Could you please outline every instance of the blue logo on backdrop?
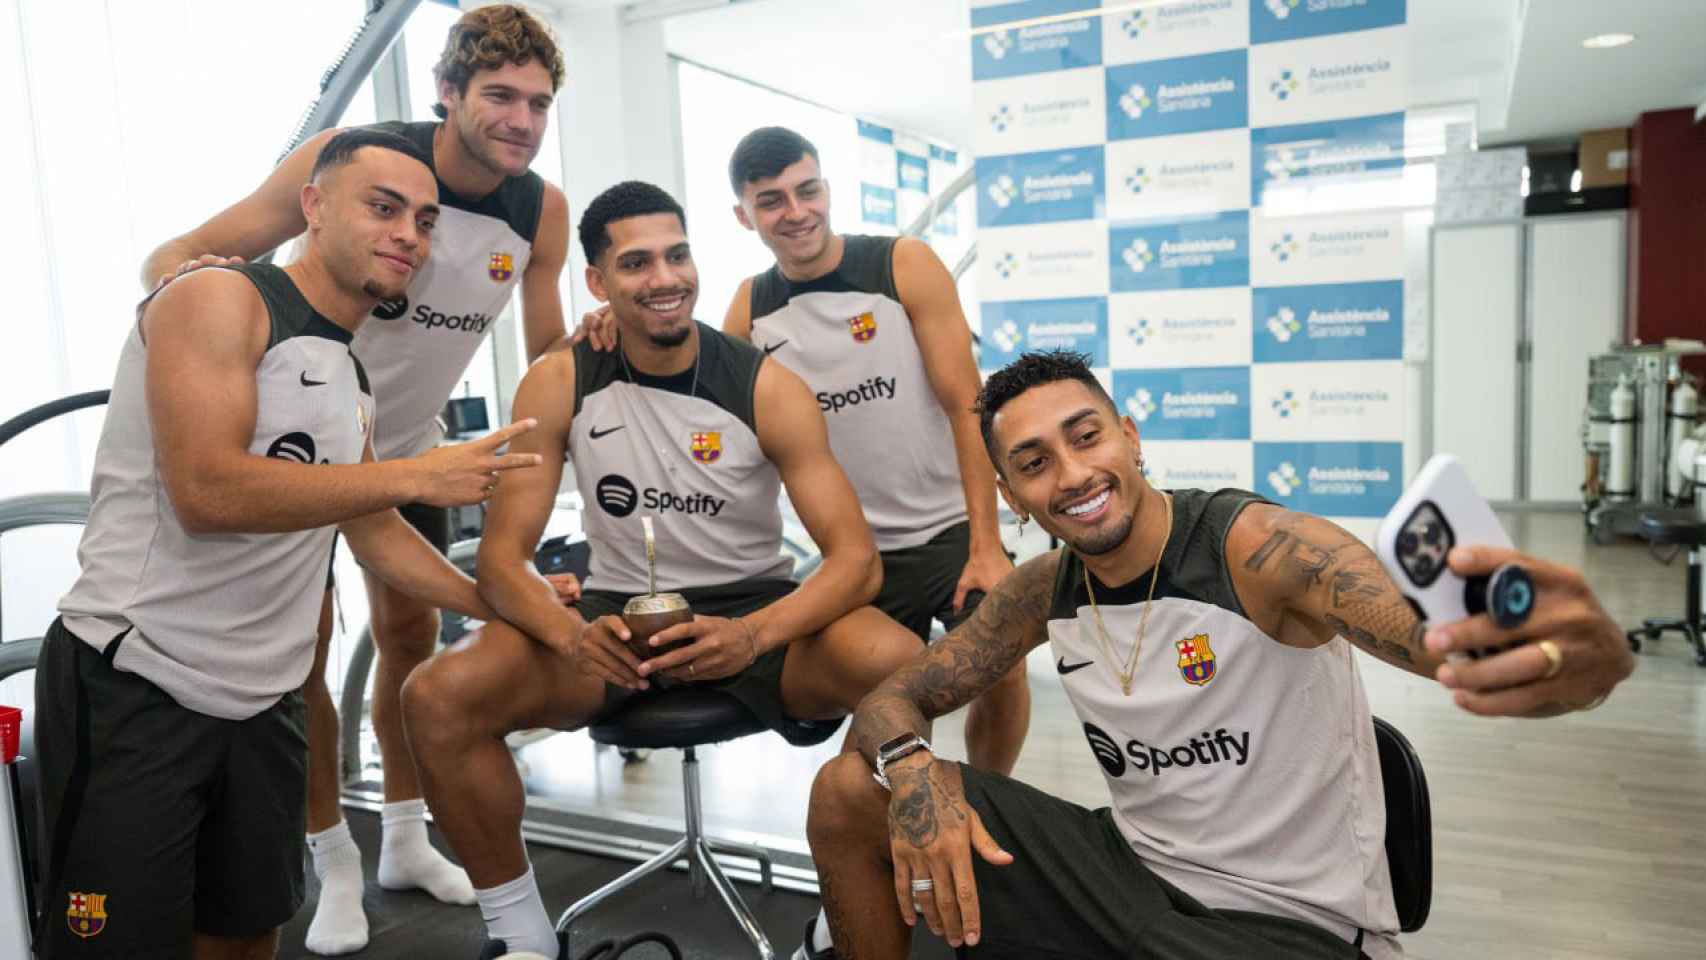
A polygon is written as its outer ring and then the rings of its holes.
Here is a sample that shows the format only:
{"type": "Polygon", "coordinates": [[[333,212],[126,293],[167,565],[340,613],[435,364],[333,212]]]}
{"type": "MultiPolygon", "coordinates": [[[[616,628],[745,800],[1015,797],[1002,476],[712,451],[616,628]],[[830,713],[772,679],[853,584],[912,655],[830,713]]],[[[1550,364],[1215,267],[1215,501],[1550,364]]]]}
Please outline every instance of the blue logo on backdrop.
{"type": "Polygon", "coordinates": [[[1106,71],[1109,140],[1131,139],[1243,127],[1247,125],[1247,51],[1241,48],[1207,55],[1111,66],[1106,71]]]}
{"type": "Polygon", "coordinates": [[[1249,283],[1249,216],[1247,211],[1229,211],[1185,222],[1137,226],[1116,226],[1110,230],[1111,290],[1122,292],[1238,286],[1249,283]]]}
{"type": "Polygon", "coordinates": [[[1103,147],[1091,147],[1066,151],[1052,151],[977,159],[979,225],[983,226],[1004,226],[1101,218],[1105,208],[1103,147]]]}
{"type": "Polygon", "coordinates": [[[957,163],[957,155],[955,151],[933,144],[928,146],[929,159],[945,163],[952,165],[957,163]]]}
{"type": "Polygon", "coordinates": [[[925,158],[897,151],[897,180],[899,188],[928,193],[929,187],[928,162],[925,158]]]}
{"type": "Polygon", "coordinates": [[[1043,300],[987,302],[981,308],[983,329],[980,365],[986,369],[997,369],[1016,359],[1021,352],[1061,349],[1090,354],[1092,367],[1108,366],[1108,307],[1105,297],[1043,300]]]}
{"type": "Polygon", "coordinates": [[[1133,417],[1144,440],[1248,439],[1250,434],[1250,375],[1248,366],[1235,367],[1113,371],[1113,395],[1120,411],[1133,417]]]}
{"type": "Polygon", "coordinates": [[[933,233],[939,237],[952,237],[958,235],[958,210],[950,206],[940,210],[933,224],[933,233]]]}
{"type": "Polygon", "coordinates": [[[1250,0],[1250,40],[1253,45],[1399,25],[1406,21],[1406,0],[1250,0]]]}
{"type": "Polygon", "coordinates": [[[857,120],[858,136],[888,144],[893,144],[893,131],[889,128],[863,120],[857,120]]]}
{"type": "MultiPolygon", "coordinates": [[[[1084,17],[1015,28],[1003,28],[971,36],[973,80],[983,80],[1100,65],[1102,48],[1101,17],[1088,12],[1084,17]]],[[[1095,11],[1099,6],[1099,0],[1025,0],[1021,2],[972,9],[972,27],[979,28],[1080,11],[1095,11]]]]}
{"type": "Polygon", "coordinates": [[[895,226],[897,222],[895,191],[891,188],[861,183],[862,219],[867,223],[879,225],[895,226]]]}
{"type": "Polygon", "coordinates": [[[1405,129],[1403,112],[1357,118],[1251,130],[1252,164],[1252,204],[1260,206],[1265,188],[1298,180],[1329,178],[1360,179],[1373,175],[1397,177],[1404,166],[1405,129]]]}
{"type": "Polygon", "coordinates": [[[1334,443],[1255,443],[1254,448],[1255,490],[1294,510],[1330,517],[1381,517],[1388,511],[1402,490],[1402,443],[1354,443],[1338,442],[1334,443]]]}
{"type": "Polygon", "coordinates": [[[1267,288],[1257,288],[1252,291],[1254,363],[1401,359],[1403,343],[1403,282],[1391,281],[1267,288]]]}

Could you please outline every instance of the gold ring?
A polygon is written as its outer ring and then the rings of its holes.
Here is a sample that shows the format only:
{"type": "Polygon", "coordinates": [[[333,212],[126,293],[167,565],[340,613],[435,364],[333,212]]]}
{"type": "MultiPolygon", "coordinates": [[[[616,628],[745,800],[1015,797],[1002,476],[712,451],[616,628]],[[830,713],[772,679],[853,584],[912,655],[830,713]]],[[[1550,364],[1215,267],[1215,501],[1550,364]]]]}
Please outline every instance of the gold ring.
{"type": "Polygon", "coordinates": [[[695,666],[693,663],[689,663],[688,668],[688,672],[691,677],[695,674],[695,666]]]}
{"type": "Polygon", "coordinates": [[[1563,655],[1558,645],[1551,639],[1540,640],[1536,645],[1549,661],[1548,669],[1540,679],[1545,680],[1553,679],[1561,670],[1563,665],[1563,655]]]}

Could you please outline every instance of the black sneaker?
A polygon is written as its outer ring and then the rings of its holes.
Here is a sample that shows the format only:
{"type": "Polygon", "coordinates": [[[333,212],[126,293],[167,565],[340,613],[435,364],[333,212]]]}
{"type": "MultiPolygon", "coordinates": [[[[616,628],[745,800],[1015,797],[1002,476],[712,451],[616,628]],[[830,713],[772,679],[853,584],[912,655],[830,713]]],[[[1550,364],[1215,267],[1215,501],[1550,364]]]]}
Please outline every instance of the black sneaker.
{"type": "MultiPolygon", "coordinates": [[[[525,952],[517,954],[508,952],[506,944],[500,940],[487,940],[478,956],[478,960],[497,960],[497,958],[509,958],[509,960],[539,960],[543,955],[531,952],[525,952]]],[[[566,933],[557,933],[559,960],[569,960],[566,942],[566,933]]]]}
{"type": "Polygon", "coordinates": [[[838,956],[833,947],[820,951],[813,950],[812,945],[815,940],[815,929],[818,919],[818,915],[814,914],[806,921],[804,936],[801,944],[791,956],[790,960],[838,960],[838,956]]]}

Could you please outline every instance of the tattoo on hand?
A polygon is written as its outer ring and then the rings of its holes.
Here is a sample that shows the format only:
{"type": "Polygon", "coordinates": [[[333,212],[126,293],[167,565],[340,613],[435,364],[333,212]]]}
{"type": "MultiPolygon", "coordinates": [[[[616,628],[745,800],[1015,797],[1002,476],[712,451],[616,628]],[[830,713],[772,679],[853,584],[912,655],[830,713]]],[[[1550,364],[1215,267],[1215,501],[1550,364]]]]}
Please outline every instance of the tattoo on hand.
{"type": "Polygon", "coordinates": [[[932,786],[928,775],[907,778],[906,784],[896,783],[896,794],[891,807],[891,821],[912,846],[921,847],[929,845],[936,837],[938,826],[932,786]]]}

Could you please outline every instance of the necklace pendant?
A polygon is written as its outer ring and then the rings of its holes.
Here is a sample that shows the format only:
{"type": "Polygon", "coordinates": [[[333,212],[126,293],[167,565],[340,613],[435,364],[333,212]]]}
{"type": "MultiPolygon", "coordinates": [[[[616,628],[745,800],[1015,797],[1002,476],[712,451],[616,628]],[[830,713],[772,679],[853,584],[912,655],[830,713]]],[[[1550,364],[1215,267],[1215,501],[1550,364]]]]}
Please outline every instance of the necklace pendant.
{"type": "Polygon", "coordinates": [[[1127,679],[1122,678],[1120,683],[1123,696],[1129,697],[1131,694],[1131,681],[1127,679]]]}

